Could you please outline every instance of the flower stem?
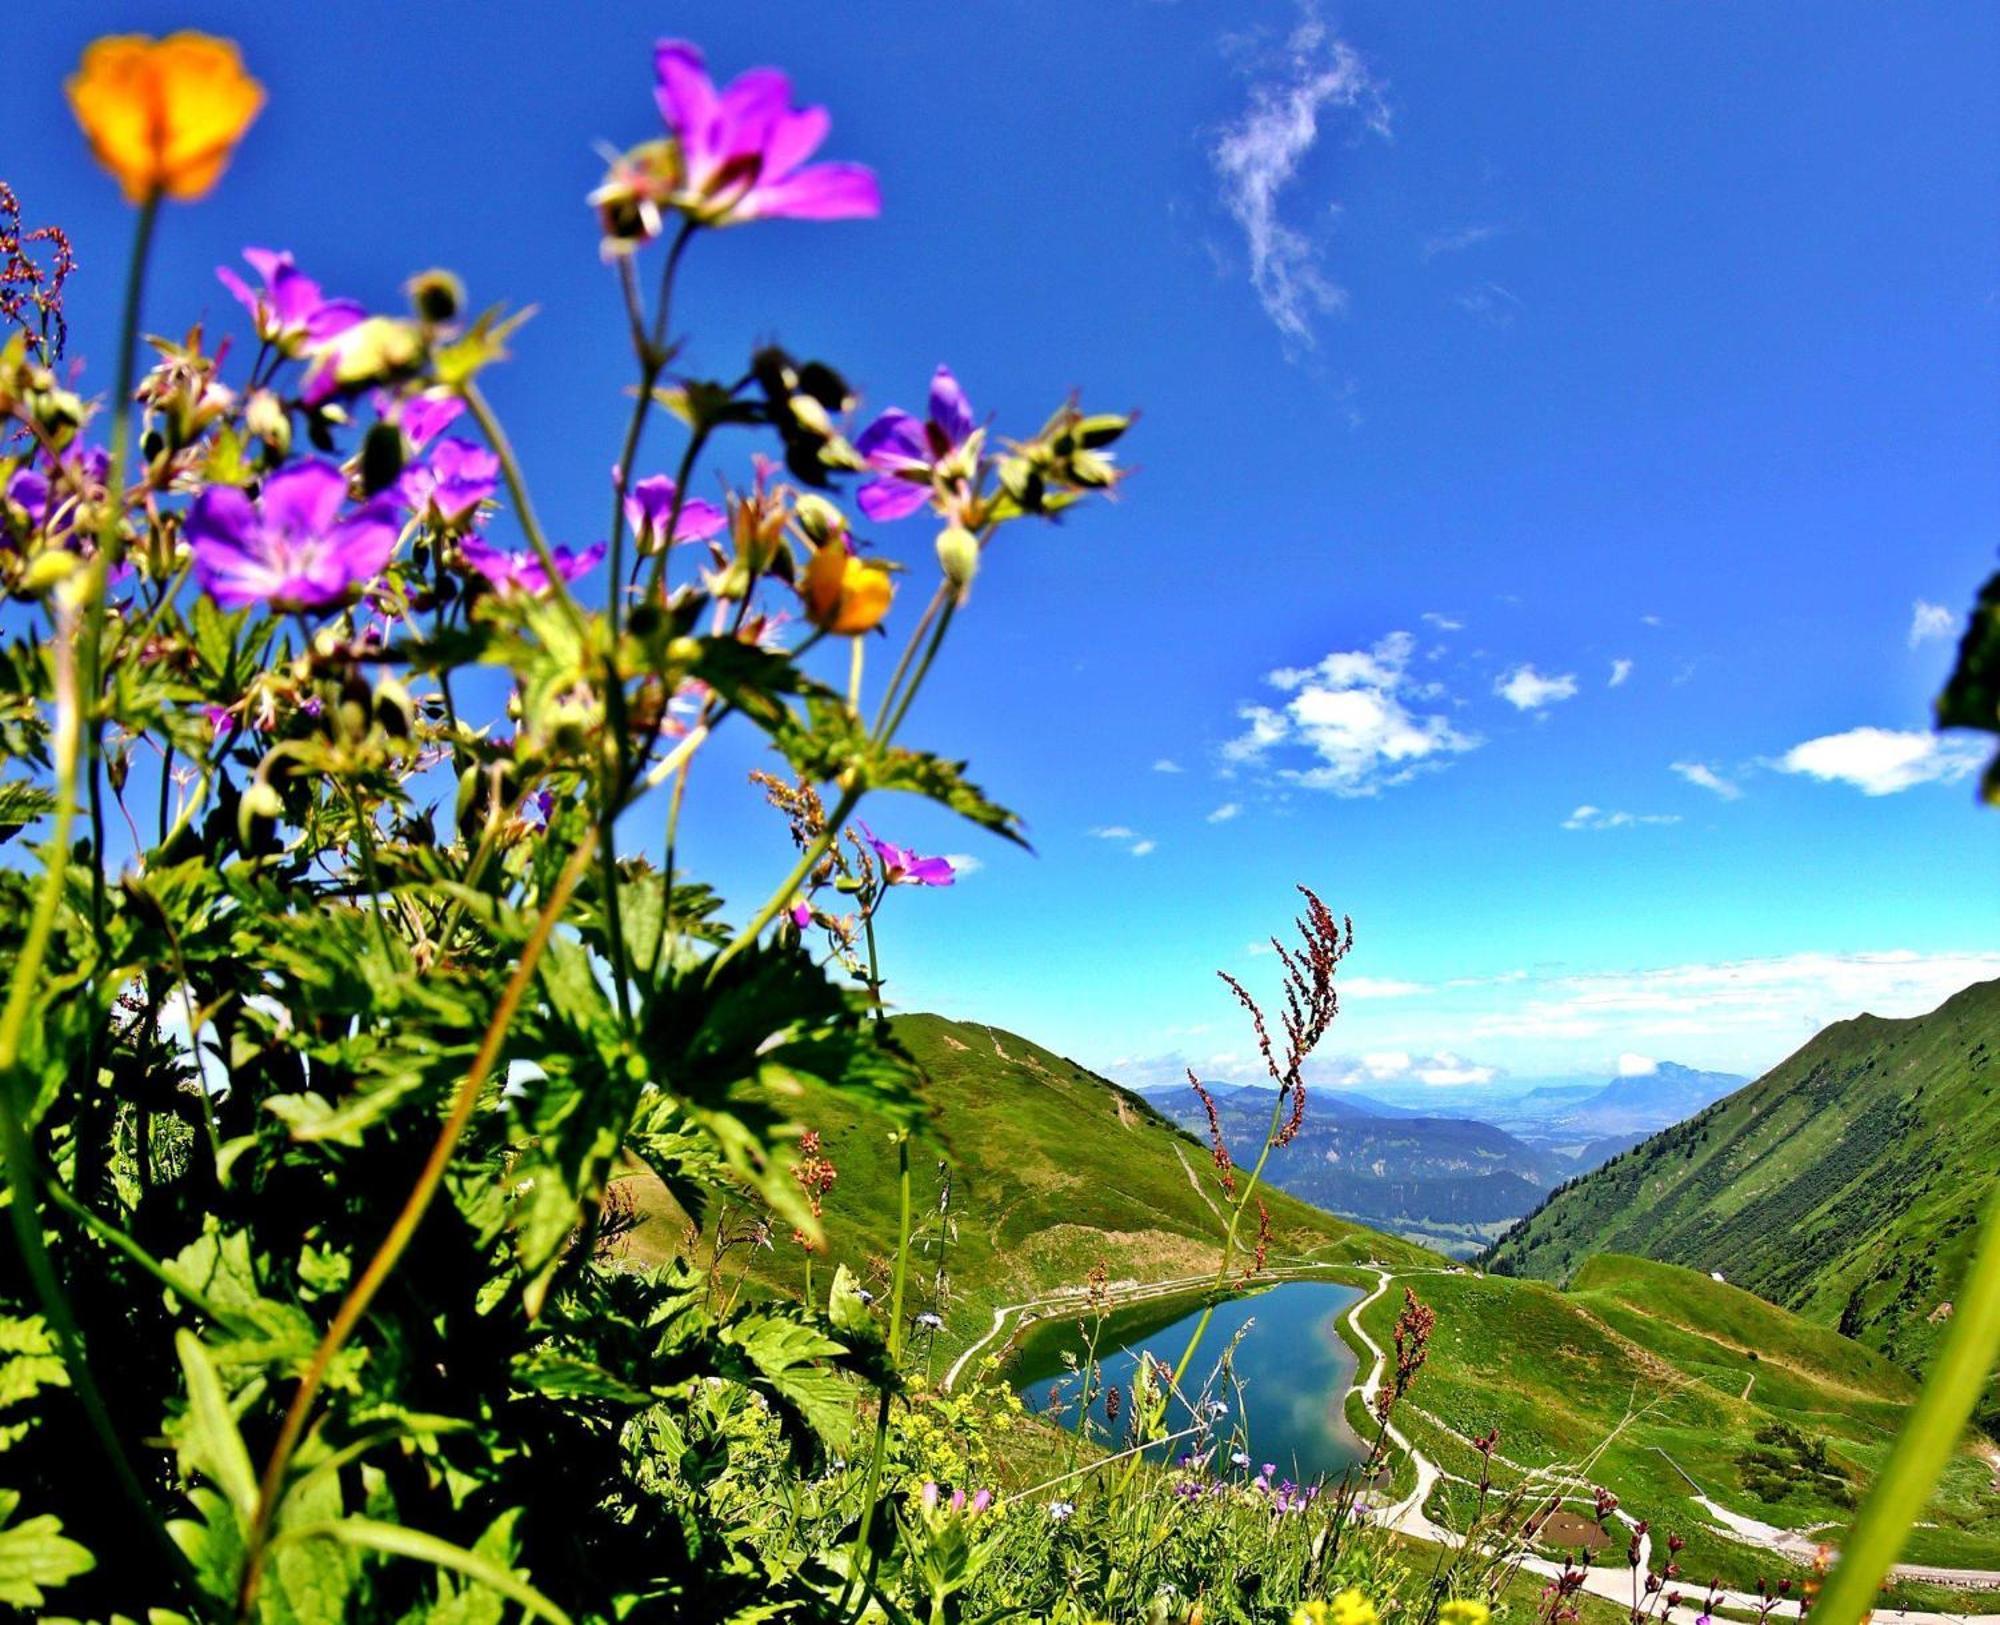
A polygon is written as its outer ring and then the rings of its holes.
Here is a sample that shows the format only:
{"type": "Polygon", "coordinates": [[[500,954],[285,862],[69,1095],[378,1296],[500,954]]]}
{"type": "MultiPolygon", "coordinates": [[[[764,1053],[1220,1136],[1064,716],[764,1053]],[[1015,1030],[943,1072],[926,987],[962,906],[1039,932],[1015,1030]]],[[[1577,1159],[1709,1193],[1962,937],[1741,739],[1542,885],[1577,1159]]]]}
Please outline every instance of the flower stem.
{"type": "Polygon", "coordinates": [[[239,1598],[239,1615],[245,1620],[255,1619],[255,1601],[287,1468],[302,1438],[314,1402],[333,1363],[413,1239],[436,1194],[499,1055],[514,1016],[526,994],[557,921],[594,854],[598,833],[592,828],[578,844],[555,883],[488,1024],[484,1037],[420,1174],[396,1220],[330,1323],[290,1404],[261,1478],[253,1523],[245,1543],[247,1555],[239,1598]]]}
{"type": "Polygon", "coordinates": [[[517,519],[547,577],[550,589],[578,629],[584,625],[582,614],[570,592],[537,517],[514,449],[495,413],[475,383],[467,381],[462,392],[469,411],[501,463],[502,473],[515,506],[517,519]]]}
{"type": "Polygon", "coordinates": [[[1855,1625],[1877,1606],[1879,1588],[1896,1560],[1947,1462],[1956,1449],[2000,1355],[2000,1190],[1989,1197],[1978,1251],[1958,1293],[1949,1331],[1920,1394],[1844,1542],[1839,1559],[1811,1609],[1814,1625],[1855,1625]]]}

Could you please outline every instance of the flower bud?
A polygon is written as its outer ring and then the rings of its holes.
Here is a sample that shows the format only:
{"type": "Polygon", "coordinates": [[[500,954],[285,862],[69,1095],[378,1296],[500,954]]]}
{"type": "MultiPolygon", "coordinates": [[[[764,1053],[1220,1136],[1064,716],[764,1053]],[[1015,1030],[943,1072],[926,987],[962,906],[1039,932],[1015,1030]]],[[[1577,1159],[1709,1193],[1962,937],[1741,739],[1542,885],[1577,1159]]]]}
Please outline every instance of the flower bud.
{"type": "Polygon", "coordinates": [[[808,492],[800,495],[796,504],[795,512],[800,527],[816,547],[822,547],[842,536],[848,528],[846,518],[834,504],[814,493],[808,492]]]}
{"type": "Polygon", "coordinates": [[[977,537],[961,526],[951,526],[939,533],[936,543],[937,558],[946,580],[963,596],[976,575],[980,558],[980,545],[977,537]]]}
{"type": "Polygon", "coordinates": [[[21,578],[21,590],[25,596],[35,596],[68,579],[84,566],[78,555],[61,548],[49,548],[41,553],[28,565],[21,578]]]}
{"type": "Polygon", "coordinates": [[[429,325],[442,325],[455,321],[466,304],[466,292],[460,279],[448,270],[434,268],[415,275],[406,285],[405,291],[419,320],[429,325]]]}
{"type": "Polygon", "coordinates": [[[394,486],[404,469],[404,438],[399,426],[384,419],[372,424],[364,437],[359,458],[359,472],[364,495],[374,496],[394,486]]]}
{"type": "Polygon", "coordinates": [[[291,419],[278,396],[270,389],[260,389],[251,395],[245,407],[245,428],[263,442],[274,458],[281,459],[289,455],[292,436],[291,419]]]}

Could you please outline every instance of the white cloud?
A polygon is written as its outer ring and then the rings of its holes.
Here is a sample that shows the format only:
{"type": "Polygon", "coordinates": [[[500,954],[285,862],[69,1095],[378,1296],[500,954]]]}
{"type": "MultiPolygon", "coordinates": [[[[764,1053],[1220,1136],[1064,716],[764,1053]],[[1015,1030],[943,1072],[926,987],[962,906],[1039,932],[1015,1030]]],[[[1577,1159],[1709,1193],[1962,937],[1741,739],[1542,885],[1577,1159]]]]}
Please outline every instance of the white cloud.
{"type": "Polygon", "coordinates": [[[1443,1050],[1418,1056],[1406,1051],[1379,1051],[1332,1062],[1316,1071],[1321,1081],[1344,1087],[1416,1080],[1426,1085],[1485,1084],[1499,1075],[1498,1067],[1475,1063],[1451,1051],[1443,1050]]]}
{"type": "Polygon", "coordinates": [[[1525,307],[1521,299],[1501,284],[1487,280],[1454,296],[1454,302],[1462,311],[1493,327],[1508,327],[1525,307]]]}
{"type": "Polygon", "coordinates": [[[1426,238],[1422,248],[1422,257],[1426,262],[1441,255],[1460,253],[1500,235],[1504,228],[1490,224],[1472,224],[1438,231],[1426,238]]]}
{"type": "Polygon", "coordinates": [[[1528,996],[1516,1007],[1473,1016],[1465,1029],[1480,1038],[1605,1039],[1659,1050],[1694,1039],[1727,1040],[1761,1049],[1776,1041],[1798,1042],[1831,1022],[1866,1011],[1889,1018],[1922,1014],[1971,983],[2000,976],[2000,952],[1919,952],[1897,949],[1851,953],[1805,952],[1762,958],[1538,978],[1524,989],[1528,996]]]}
{"type": "Polygon", "coordinates": [[[1222,200],[1246,235],[1252,284],[1265,311],[1290,344],[1310,347],[1315,315],[1339,307],[1345,295],[1321,267],[1319,246],[1310,234],[1282,218],[1281,198],[1319,138],[1321,115],[1334,110],[1352,110],[1376,133],[1388,133],[1387,105],[1357,53],[1309,8],[1285,43],[1268,75],[1251,82],[1247,108],[1222,131],[1209,154],[1222,186],[1222,200]]]}
{"type": "Polygon", "coordinates": [[[1945,606],[1918,599],[1913,606],[1913,617],[1908,633],[1909,647],[1915,648],[1928,641],[1949,639],[1957,629],[1958,620],[1955,614],[1945,606]]]}
{"type": "Polygon", "coordinates": [[[1649,614],[1640,615],[1641,624],[1654,628],[1658,628],[1664,625],[1663,618],[1656,614],[1649,614]]]}
{"type": "Polygon", "coordinates": [[[1158,773],[1171,774],[1179,774],[1185,771],[1183,767],[1171,758],[1162,757],[1156,760],[1153,765],[1152,770],[1158,773]]]}
{"type": "Polygon", "coordinates": [[[1130,855],[1137,857],[1149,855],[1157,849],[1157,841],[1142,835],[1130,827],[1119,824],[1092,827],[1087,833],[1095,838],[1125,846],[1130,855]]]}
{"type": "Polygon", "coordinates": [[[1621,810],[1611,811],[1587,804],[1578,806],[1561,826],[1568,830],[1600,830],[1655,825],[1671,825],[1681,821],[1679,815],[1665,814],[1637,814],[1621,810]]]}
{"type": "Polygon", "coordinates": [[[1415,1075],[1423,1084],[1439,1086],[1489,1083],[1498,1074],[1495,1067],[1471,1063],[1464,1058],[1448,1052],[1440,1052],[1431,1062],[1415,1069],[1415,1075]]]}
{"type": "Polygon", "coordinates": [[[984,860],[970,854],[954,853],[946,855],[946,860],[951,866],[955,876],[963,878],[978,872],[985,867],[984,860]]]}
{"type": "Polygon", "coordinates": [[[1215,808],[1207,817],[1206,821],[1212,824],[1223,823],[1234,819],[1240,815],[1242,808],[1239,803],[1229,802],[1215,808]]]}
{"type": "Polygon", "coordinates": [[[1634,668],[1634,661],[1628,658],[1614,658],[1607,686],[1616,687],[1623,685],[1629,678],[1634,668]]]}
{"type": "Polygon", "coordinates": [[[1742,793],[1740,787],[1723,777],[1715,770],[1704,763],[1693,761],[1677,761],[1671,764],[1671,770],[1692,784],[1710,791],[1726,800],[1738,799],[1742,793]]]}
{"type": "Polygon", "coordinates": [[[1620,1055],[1618,1062],[1618,1076],[1623,1077],[1635,1077],[1656,1075],[1659,1069],[1659,1062],[1654,1058],[1628,1051],[1620,1055]]]}
{"type": "Polygon", "coordinates": [[[1464,622],[1448,614],[1437,612],[1424,612],[1420,618],[1424,623],[1441,632],[1452,632],[1464,629],[1464,622]]]}
{"type": "Polygon", "coordinates": [[[1407,672],[1416,640],[1398,630],[1365,651],[1335,651],[1311,667],[1273,670],[1265,681],[1288,697],[1280,708],[1246,703],[1238,711],[1248,730],[1222,747],[1226,764],[1265,765],[1281,752],[1294,760],[1274,766],[1279,777],[1291,783],[1348,797],[1375,795],[1482,743],[1480,739],[1457,728],[1445,714],[1419,714],[1408,702],[1434,700],[1442,693],[1431,685],[1414,683],[1407,672]]]}
{"type": "Polygon", "coordinates": [[[1930,782],[1955,782],[1976,770],[1983,756],[1983,750],[1967,741],[1946,739],[1933,733],[1863,727],[1807,741],[1791,749],[1775,764],[1784,771],[1809,776],[1822,781],[1849,783],[1870,796],[1884,796],[1930,782]]]}
{"type": "Polygon", "coordinates": [[[1343,996],[1360,999],[1391,999],[1417,996],[1433,991],[1427,984],[1406,980],[1360,976],[1341,976],[1337,987],[1343,996]]]}
{"type": "Polygon", "coordinates": [[[1535,710],[1574,697],[1578,690],[1577,680],[1573,674],[1545,676],[1537,672],[1531,664],[1522,664],[1495,682],[1494,692],[1521,711],[1535,710]]]}

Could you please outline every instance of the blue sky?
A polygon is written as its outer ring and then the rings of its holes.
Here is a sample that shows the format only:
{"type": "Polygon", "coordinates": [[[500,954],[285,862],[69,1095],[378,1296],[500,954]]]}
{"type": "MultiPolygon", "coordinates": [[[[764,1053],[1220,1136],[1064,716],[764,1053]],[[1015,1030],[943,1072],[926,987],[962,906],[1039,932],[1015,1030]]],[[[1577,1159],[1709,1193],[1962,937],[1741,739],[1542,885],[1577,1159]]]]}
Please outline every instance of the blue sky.
{"type": "MultiPolygon", "coordinates": [[[[1920,739],[1965,606],[1992,564],[2000,506],[1995,175],[2000,11],[1968,4],[1791,7],[1098,4],[564,6],[388,5],[36,7],[13,22],[0,165],[33,216],[65,221],[86,264],[71,308],[100,388],[128,222],[61,109],[59,78],[95,31],[197,25],[238,37],[272,101],[214,199],[167,215],[151,313],[231,315],[211,270],[247,242],[291,248],[332,290],[390,306],[405,274],[437,262],[466,272],[476,298],[541,306],[494,390],[557,534],[595,540],[628,366],[584,195],[602,168],[592,146],[654,135],[648,46],[668,33],[697,39],[721,74],[774,62],[835,115],[829,154],[876,166],[887,206],[876,224],[762,225],[700,241],[681,287],[694,364],[721,373],[765,336],[842,364],[874,407],[916,400],[941,360],[1003,429],[1030,430],[1071,386],[1095,406],[1143,409],[1122,501],[996,549],[905,738],[973,759],[976,778],[1029,818],[1032,859],[918,806],[877,805],[882,834],[980,861],[951,892],[898,895],[883,924],[895,998],[1007,1026],[1129,1078],[1241,1067],[1246,1045],[1213,968],[1270,978],[1252,945],[1288,919],[1295,882],[1355,916],[1358,948],[1325,1073],[1391,1092],[1433,1082],[1606,1072],[1648,1056],[1755,1071],[1855,1009],[1908,1014],[2000,966],[1993,927],[2000,826],[1973,804],[1970,748],[1920,739]]],[[[784,838],[739,784],[757,756],[746,737],[703,762],[689,825],[693,860],[748,905],[774,877],[784,838]]],[[[879,530],[883,551],[925,565],[930,535],[920,519],[879,530]]],[[[706,479],[746,473],[741,444],[706,479]]]]}

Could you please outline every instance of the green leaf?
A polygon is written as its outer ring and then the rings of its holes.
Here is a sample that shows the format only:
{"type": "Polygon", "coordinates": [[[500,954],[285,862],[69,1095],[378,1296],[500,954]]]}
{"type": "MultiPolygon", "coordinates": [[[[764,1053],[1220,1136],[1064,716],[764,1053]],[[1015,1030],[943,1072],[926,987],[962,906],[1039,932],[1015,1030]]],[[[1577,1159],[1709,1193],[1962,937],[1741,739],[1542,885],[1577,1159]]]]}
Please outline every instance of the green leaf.
{"type": "Polygon", "coordinates": [[[254,1520],[259,1497],[257,1478],[246,1446],[209,1353],[197,1336],[184,1328],[176,1333],[176,1347],[186,1380],[188,1395],[187,1429],[180,1446],[184,1468],[199,1471],[222,1490],[245,1528],[254,1520]]]}
{"type": "Polygon", "coordinates": [[[502,1595],[551,1625],[572,1625],[568,1615],[492,1555],[464,1549],[423,1531],[366,1518],[352,1517],[284,1530],[273,1539],[273,1545],[310,1540],[330,1540],[364,1550],[408,1558],[461,1574],[502,1595]]]}
{"type": "Polygon", "coordinates": [[[862,1295],[858,1280],[846,1264],[837,1265],[829,1296],[828,1317],[832,1326],[852,1343],[875,1343],[882,1341],[882,1329],[862,1295]]]}
{"type": "Polygon", "coordinates": [[[31,822],[55,809],[56,799],[53,794],[38,786],[20,781],[0,781],[0,844],[4,844],[31,822]]]}
{"type": "Polygon", "coordinates": [[[95,1558],[85,1547],[63,1535],[60,1520],[45,1513],[8,1527],[21,1499],[17,1491],[0,1489],[0,1602],[21,1609],[39,1609],[44,1603],[44,1588],[55,1588],[95,1567],[95,1558]]]}
{"type": "Polygon", "coordinates": [[[1028,844],[1021,833],[1019,816],[991,801],[981,789],[965,778],[965,762],[950,762],[926,753],[892,747],[872,761],[867,778],[872,789],[915,793],[944,806],[988,830],[1025,848],[1028,844]]]}

